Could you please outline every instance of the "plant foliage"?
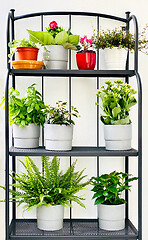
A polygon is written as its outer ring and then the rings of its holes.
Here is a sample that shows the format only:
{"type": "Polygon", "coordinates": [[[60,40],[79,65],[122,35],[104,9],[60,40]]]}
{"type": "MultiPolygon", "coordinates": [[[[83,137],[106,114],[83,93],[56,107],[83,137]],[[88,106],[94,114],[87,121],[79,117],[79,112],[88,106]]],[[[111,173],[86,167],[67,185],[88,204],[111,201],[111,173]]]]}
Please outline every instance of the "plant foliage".
{"type": "MultiPolygon", "coordinates": [[[[98,90],[96,95],[101,98],[102,102],[102,106],[100,106],[105,114],[105,116],[101,115],[101,120],[104,124],[113,125],[128,124],[132,123],[129,117],[129,112],[131,107],[135,105],[137,102],[134,96],[133,95],[137,93],[134,89],[133,90],[129,84],[125,83],[124,84],[122,80],[117,80],[113,83],[109,80],[105,82],[107,86],[106,88],[103,86],[98,90]]],[[[98,103],[95,104],[98,105],[98,103]]]]}
{"type": "Polygon", "coordinates": [[[45,109],[46,117],[46,122],[49,124],[55,124],[66,125],[75,124],[73,120],[72,121],[71,116],[78,117],[80,116],[78,110],[74,107],[72,105],[71,110],[72,111],[69,111],[65,108],[67,104],[67,102],[58,101],[57,103],[56,101],[56,107],[51,107],[50,105],[46,106],[46,111],[45,109]]]}
{"type": "Polygon", "coordinates": [[[17,48],[20,47],[31,47],[38,48],[35,42],[30,41],[32,40],[27,40],[23,39],[21,40],[13,40],[13,41],[8,43],[8,45],[10,49],[10,53],[8,56],[10,59],[16,51],[17,48]]]}
{"type": "MultiPolygon", "coordinates": [[[[92,38],[93,42],[93,46],[97,49],[113,48],[114,47],[123,48],[127,49],[131,51],[135,49],[135,36],[131,33],[128,30],[127,32],[125,27],[121,27],[123,28],[115,28],[112,30],[108,29],[106,30],[102,30],[97,33],[97,35],[95,34],[95,30],[92,38]]],[[[138,40],[138,47],[139,51],[144,52],[142,53],[148,54],[148,45],[147,32],[148,24],[146,24],[146,25],[143,29],[143,31],[139,33],[138,40]]]]}
{"type": "Polygon", "coordinates": [[[92,190],[90,190],[94,192],[93,198],[91,199],[95,199],[95,205],[101,204],[112,205],[116,205],[124,203],[126,203],[126,202],[122,197],[121,195],[124,190],[130,190],[131,187],[128,183],[138,179],[137,177],[129,177],[133,175],[127,173],[119,172],[114,171],[109,174],[104,174],[99,177],[92,177],[91,180],[92,185],[94,186],[92,190]]]}
{"type": "MultiPolygon", "coordinates": [[[[21,127],[20,128],[29,124],[29,123],[33,123],[37,125],[43,125],[45,121],[45,114],[43,111],[46,107],[44,103],[41,98],[41,94],[36,90],[34,86],[36,84],[33,84],[27,88],[26,95],[24,98],[20,98],[20,92],[12,88],[9,89],[9,114],[10,124],[17,124],[21,127]]],[[[0,105],[0,107],[3,103],[4,105],[5,97],[5,96],[2,97],[2,101],[0,105]]]]}
{"type": "MultiPolygon", "coordinates": [[[[14,173],[9,175],[15,180],[15,184],[10,185],[16,188],[16,191],[10,189],[10,193],[13,195],[10,201],[16,201],[18,204],[18,206],[23,203],[26,204],[22,207],[28,210],[44,205],[48,206],[53,205],[58,205],[60,204],[64,206],[71,206],[70,201],[73,201],[79,204],[80,206],[85,207],[81,200],[86,200],[82,197],[76,196],[76,193],[85,188],[85,186],[89,184],[89,181],[81,182],[87,175],[83,175],[84,170],[76,172],[75,169],[76,161],[69,167],[65,173],[59,170],[60,163],[60,159],[57,159],[57,157],[53,157],[52,161],[49,161],[49,158],[45,156],[41,157],[43,165],[43,172],[40,172],[38,168],[34,162],[30,157],[25,157],[25,162],[20,161],[24,167],[26,171],[18,174],[14,173]]],[[[5,187],[2,188],[5,189],[5,187]]]]}

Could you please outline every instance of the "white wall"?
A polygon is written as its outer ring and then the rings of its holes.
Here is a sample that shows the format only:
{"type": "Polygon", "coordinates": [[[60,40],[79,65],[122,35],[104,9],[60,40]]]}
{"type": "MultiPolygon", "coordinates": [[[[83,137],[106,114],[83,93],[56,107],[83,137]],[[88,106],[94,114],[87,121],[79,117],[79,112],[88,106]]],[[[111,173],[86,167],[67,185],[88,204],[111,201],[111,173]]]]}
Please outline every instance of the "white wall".
{"type": "MultiPolygon", "coordinates": [[[[1,24],[0,31],[0,51],[1,55],[0,62],[0,80],[1,84],[0,91],[0,97],[4,89],[6,73],[6,20],[8,11],[12,8],[16,9],[15,14],[18,15],[34,12],[45,11],[60,11],[64,10],[81,11],[90,11],[110,14],[124,17],[125,11],[131,11],[131,13],[137,16],[140,28],[142,27],[148,22],[148,18],[147,14],[148,10],[148,4],[146,0],[136,1],[132,0],[128,1],[114,0],[110,1],[110,0],[103,1],[93,0],[91,2],[87,0],[83,1],[74,0],[52,1],[18,1],[6,0],[0,10],[0,20],[1,24]]],[[[96,109],[94,105],[96,89],[96,79],[81,79],[77,78],[72,80],[73,88],[72,103],[78,107],[81,115],[81,118],[76,121],[74,140],[74,145],[93,145],[97,142],[95,141],[96,127],[96,109]]],[[[147,105],[148,82],[146,78],[148,73],[147,68],[148,59],[146,55],[139,53],[139,70],[143,85],[143,180],[143,240],[147,240],[147,217],[148,209],[147,205],[148,197],[148,191],[147,184],[148,178],[147,171],[148,167],[147,158],[147,131],[148,133],[147,120],[148,114],[147,105]]],[[[47,95],[46,102],[53,104],[59,99],[66,100],[68,99],[68,82],[67,78],[62,79],[58,78],[46,78],[45,82],[47,95]]],[[[73,32],[80,34],[83,36],[85,33],[91,36],[92,30],[92,24],[95,28],[95,23],[94,19],[80,18],[82,19],[76,19],[72,27],[73,32]]],[[[0,181],[0,185],[4,185],[4,113],[1,107],[0,112],[0,181]]],[[[96,217],[96,210],[91,199],[91,193],[87,193],[86,211],[75,205],[74,204],[73,213],[73,217],[96,217]]],[[[26,23],[23,19],[21,22],[16,24],[17,29],[16,38],[28,37],[27,36],[26,28],[37,30],[40,28],[38,20],[34,19],[33,21],[27,20],[26,23]]],[[[101,159],[101,172],[109,171],[115,168],[118,170],[123,169],[123,163],[122,159],[115,159],[101,159]],[[108,166],[106,170],[106,165],[108,166]]],[[[96,171],[95,169],[96,165],[95,158],[81,158],[78,162],[78,169],[86,167],[88,176],[95,175],[96,171]]],[[[134,190],[132,191],[131,202],[131,209],[130,214],[133,221],[137,226],[137,212],[136,208],[137,192],[136,184],[134,184],[134,190]]],[[[37,82],[37,86],[40,90],[40,80],[35,78],[31,79],[31,81],[27,78],[17,78],[17,88],[21,89],[22,93],[31,82],[37,82]],[[24,89],[21,88],[23,82],[24,89]]],[[[0,227],[0,239],[4,240],[4,204],[0,202],[0,212],[2,221],[0,227]]],[[[137,170],[137,159],[132,158],[130,161],[131,171],[132,173],[136,174],[137,170]]],[[[53,20],[57,20],[60,25],[67,27],[67,18],[54,17],[53,20]]],[[[132,113],[132,118],[135,122],[134,129],[137,121],[133,118],[136,114],[136,107],[132,113]]],[[[0,199],[4,198],[4,192],[0,190],[0,199]]],[[[51,19],[46,16],[45,27],[51,19]]],[[[22,218],[22,213],[19,208],[18,216],[22,218]]],[[[136,146],[135,134],[132,145],[136,146]]],[[[76,68],[75,62],[73,60],[73,67],[76,68]]],[[[64,159],[64,164],[68,159],[64,159]]],[[[66,211],[66,216],[68,216],[68,211],[66,211]]],[[[33,212],[30,216],[34,216],[33,212]]]]}

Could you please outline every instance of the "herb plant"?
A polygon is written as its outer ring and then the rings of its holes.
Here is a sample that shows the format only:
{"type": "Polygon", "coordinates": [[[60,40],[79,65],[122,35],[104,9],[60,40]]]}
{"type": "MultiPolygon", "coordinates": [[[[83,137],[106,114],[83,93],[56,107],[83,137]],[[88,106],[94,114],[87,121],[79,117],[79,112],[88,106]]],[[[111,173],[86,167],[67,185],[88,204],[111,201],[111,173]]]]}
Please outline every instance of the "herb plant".
{"type": "MultiPolygon", "coordinates": [[[[110,49],[114,47],[123,48],[127,49],[131,51],[134,50],[135,46],[135,38],[133,34],[129,32],[126,32],[126,29],[122,27],[123,28],[116,28],[112,30],[108,29],[106,31],[104,30],[99,31],[96,36],[95,31],[92,37],[93,42],[93,46],[97,49],[101,49],[110,48],[110,49]]],[[[143,31],[139,33],[138,46],[139,51],[143,52],[147,54],[148,54],[148,44],[147,33],[148,23],[143,30],[143,31]]]]}
{"type": "MultiPolygon", "coordinates": [[[[136,92],[129,84],[125,83],[121,80],[117,80],[113,83],[109,80],[105,82],[107,86],[105,87],[103,86],[98,90],[96,95],[101,98],[102,102],[102,106],[100,106],[103,111],[105,114],[105,116],[101,115],[101,120],[104,124],[111,125],[109,124],[115,125],[126,124],[130,124],[131,122],[129,115],[130,108],[136,104],[137,102],[134,96],[132,95],[136,94],[136,92]]],[[[95,104],[98,105],[98,103],[95,104]]]]}
{"type": "Polygon", "coordinates": [[[66,32],[62,27],[59,27],[57,23],[55,21],[51,21],[53,22],[50,22],[49,27],[46,28],[47,32],[43,31],[37,31],[27,30],[30,36],[30,40],[34,42],[34,43],[38,43],[42,45],[42,46],[47,45],[63,45],[63,47],[69,49],[73,50],[77,50],[77,45],[79,41],[79,35],[73,35],[69,28],[66,32]]]}
{"type": "MultiPolygon", "coordinates": [[[[25,162],[20,161],[25,168],[26,171],[18,174],[14,173],[9,175],[17,182],[10,185],[17,188],[16,192],[10,188],[10,193],[12,194],[12,198],[10,198],[10,201],[15,201],[20,205],[25,202],[25,206],[22,207],[28,210],[28,211],[36,207],[43,205],[49,206],[52,205],[58,205],[60,204],[64,206],[71,206],[70,201],[73,201],[79,204],[80,206],[85,207],[82,200],[86,200],[82,197],[79,197],[75,194],[81,190],[85,188],[85,186],[91,181],[81,182],[86,176],[83,173],[85,169],[77,173],[75,170],[76,161],[69,167],[64,174],[63,171],[59,171],[60,159],[57,159],[57,157],[53,157],[52,161],[49,161],[49,158],[45,156],[41,157],[44,168],[41,173],[36,165],[30,157],[25,157],[25,162]]],[[[4,189],[6,187],[1,187],[4,189]]]]}
{"type": "Polygon", "coordinates": [[[131,187],[128,183],[138,179],[137,177],[129,177],[133,175],[125,173],[113,171],[109,174],[104,174],[99,177],[92,177],[91,180],[92,185],[94,186],[92,190],[90,190],[94,192],[93,198],[91,199],[95,199],[95,205],[101,204],[112,205],[116,205],[124,203],[126,203],[126,202],[122,197],[122,192],[125,190],[130,190],[131,187]]]}
{"type": "Polygon", "coordinates": [[[51,107],[50,105],[46,106],[46,111],[45,109],[46,115],[46,120],[48,124],[55,124],[66,125],[75,124],[73,120],[72,121],[71,116],[78,117],[80,116],[78,110],[73,106],[71,107],[71,111],[69,111],[65,108],[67,104],[67,102],[58,101],[57,103],[56,101],[56,107],[51,107]]]}
{"type": "MultiPolygon", "coordinates": [[[[45,121],[45,114],[43,111],[46,107],[44,104],[44,103],[41,98],[41,94],[36,90],[34,86],[36,84],[33,84],[27,88],[26,95],[24,98],[20,98],[20,92],[11,88],[10,87],[9,94],[9,114],[10,124],[18,124],[20,127],[21,128],[29,124],[29,123],[33,123],[37,125],[43,125],[45,121]]],[[[2,100],[0,107],[3,103],[4,105],[5,98],[3,95],[2,100]]]]}
{"type": "Polygon", "coordinates": [[[24,39],[20,40],[13,40],[13,41],[8,43],[8,45],[10,49],[10,54],[8,56],[10,59],[16,51],[17,48],[20,47],[31,47],[38,48],[36,44],[34,42],[27,40],[24,39]]]}

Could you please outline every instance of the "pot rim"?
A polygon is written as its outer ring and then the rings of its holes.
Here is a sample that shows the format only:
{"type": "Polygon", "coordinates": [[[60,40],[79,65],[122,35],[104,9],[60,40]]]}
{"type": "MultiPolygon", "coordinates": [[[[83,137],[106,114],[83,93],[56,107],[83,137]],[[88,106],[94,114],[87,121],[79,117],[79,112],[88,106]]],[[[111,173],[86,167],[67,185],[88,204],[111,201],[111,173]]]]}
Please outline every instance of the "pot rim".
{"type": "Polygon", "coordinates": [[[97,53],[93,50],[85,50],[87,51],[82,50],[80,51],[78,51],[77,54],[84,53],[95,53],[95,54],[97,53]]]}
{"type": "Polygon", "coordinates": [[[38,51],[40,49],[36,47],[18,47],[17,46],[16,51],[27,50],[31,50],[29,51],[33,50],[34,51],[38,51]]]}

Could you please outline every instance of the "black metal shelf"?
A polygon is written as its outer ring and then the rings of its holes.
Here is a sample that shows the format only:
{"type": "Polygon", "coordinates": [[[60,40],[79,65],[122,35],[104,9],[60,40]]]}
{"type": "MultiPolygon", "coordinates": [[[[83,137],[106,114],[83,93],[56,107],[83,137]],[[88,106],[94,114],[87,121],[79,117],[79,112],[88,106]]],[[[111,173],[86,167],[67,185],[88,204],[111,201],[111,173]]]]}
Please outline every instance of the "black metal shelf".
{"type": "Polygon", "coordinates": [[[10,226],[10,240],[35,240],[33,239],[40,240],[48,240],[52,239],[61,240],[70,240],[74,239],[89,240],[102,239],[106,240],[111,239],[137,239],[138,235],[138,233],[136,229],[133,225],[130,220],[127,220],[125,229],[118,231],[106,231],[99,228],[97,219],[77,219],[69,220],[65,219],[64,222],[63,229],[56,231],[43,231],[38,229],[37,227],[37,223],[36,219],[15,219],[17,220],[12,220],[12,222],[10,226]]]}
{"type": "Polygon", "coordinates": [[[133,70],[58,70],[40,69],[11,69],[10,72],[11,75],[18,76],[41,76],[58,77],[131,77],[135,75],[135,71],[133,70]]]}
{"type": "Polygon", "coordinates": [[[44,149],[46,148],[42,147],[41,147],[33,149],[23,149],[19,148],[11,147],[9,151],[10,156],[84,156],[88,157],[95,156],[138,156],[138,151],[134,149],[129,150],[125,151],[121,151],[117,150],[111,151],[105,149],[105,147],[92,147],[88,146],[90,147],[73,147],[71,151],[49,151],[44,149]]]}

